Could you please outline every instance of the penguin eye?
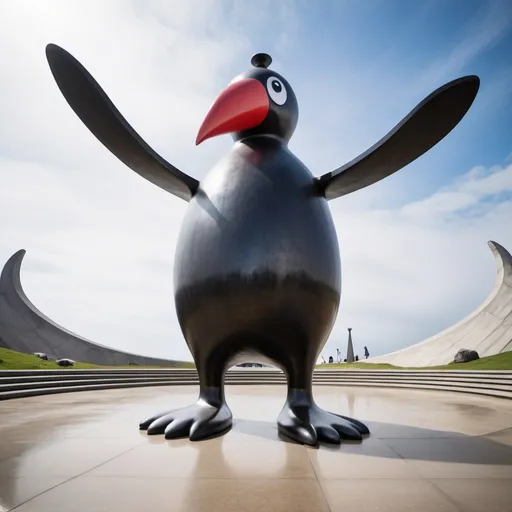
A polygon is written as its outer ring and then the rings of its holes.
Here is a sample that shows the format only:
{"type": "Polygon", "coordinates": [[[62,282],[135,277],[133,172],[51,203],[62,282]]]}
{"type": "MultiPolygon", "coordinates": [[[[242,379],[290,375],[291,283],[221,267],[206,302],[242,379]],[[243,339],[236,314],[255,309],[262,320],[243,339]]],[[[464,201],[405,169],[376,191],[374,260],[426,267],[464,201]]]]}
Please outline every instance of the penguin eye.
{"type": "Polygon", "coordinates": [[[286,89],[284,85],[280,80],[275,77],[269,77],[267,81],[267,90],[270,97],[275,103],[279,105],[283,105],[287,99],[287,93],[286,89]]]}

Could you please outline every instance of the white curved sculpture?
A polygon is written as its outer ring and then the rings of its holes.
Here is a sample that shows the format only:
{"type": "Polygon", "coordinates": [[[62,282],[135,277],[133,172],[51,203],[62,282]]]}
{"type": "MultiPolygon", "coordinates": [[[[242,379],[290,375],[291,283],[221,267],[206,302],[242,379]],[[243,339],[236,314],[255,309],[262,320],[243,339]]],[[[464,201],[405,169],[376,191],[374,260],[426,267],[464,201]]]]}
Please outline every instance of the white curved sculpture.
{"type": "Polygon", "coordinates": [[[419,343],[391,353],[369,359],[368,362],[377,363],[388,363],[398,366],[429,366],[442,365],[451,362],[459,349],[463,348],[477,351],[480,357],[493,355],[512,350],[512,256],[504,247],[490,240],[488,244],[496,259],[497,271],[494,287],[485,301],[472,313],[461,321],[445,330],[419,343]]]}
{"type": "Polygon", "coordinates": [[[31,354],[37,351],[43,352],[53,359],[70,358],[77,361],[102,365],[125,365],[129,364],[146,365],[171,366],[180,362],[134,354],[114,349],[88,340],[58,325],[36,308],[28,298],[23,290],[20,277],[21,266],[26,250],[19,250],[6,263],[0,275],[0,347],[31,354]]]}

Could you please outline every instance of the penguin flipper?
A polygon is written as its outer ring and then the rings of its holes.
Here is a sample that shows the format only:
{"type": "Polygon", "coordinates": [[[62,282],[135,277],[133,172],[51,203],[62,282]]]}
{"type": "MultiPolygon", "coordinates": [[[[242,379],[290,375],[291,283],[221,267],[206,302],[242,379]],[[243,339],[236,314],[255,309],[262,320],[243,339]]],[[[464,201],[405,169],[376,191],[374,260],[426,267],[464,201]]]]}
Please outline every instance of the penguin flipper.
{"type": "Polygon", "coordinates": [[[48,44],[46,48],[46,55],[50,68],[59,88],[70,106],[77,115],[99,141],[125,164],[141,176],[161,188],[187,201],[191,199],[198,187],[198,181],[179,170],[156,153],[136,132],[120,113],[100,86],[80,62],[65,50],[54,44],[48,44]]]}
{"type": "Polygon", "coordinates": [[[343,196],[375,183],[399,170],[413,161],[429,150],[447,135],[460,122],[471,106],[479,89],[480,81],[477,76],[472,75],[459,78],[444,85],[433,92],[422,101],[387,134],[378,142],[356,158],[339,168],[315,179],[319,192],[329,200],[343,196]]]}

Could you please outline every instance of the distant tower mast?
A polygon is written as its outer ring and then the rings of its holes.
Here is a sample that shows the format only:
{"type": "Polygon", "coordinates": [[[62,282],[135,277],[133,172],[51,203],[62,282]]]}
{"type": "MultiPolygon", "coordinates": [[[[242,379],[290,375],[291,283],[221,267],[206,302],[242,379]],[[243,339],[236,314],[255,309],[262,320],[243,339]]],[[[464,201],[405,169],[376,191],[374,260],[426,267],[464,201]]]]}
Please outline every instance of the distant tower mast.
{"type": "Polygon", "coordinates": [[[353,328],[348,328],[348,339],[347,354],[346,363],[350,363],[354,362],[354,352],[351,333],[352,329],[353,328]]]}

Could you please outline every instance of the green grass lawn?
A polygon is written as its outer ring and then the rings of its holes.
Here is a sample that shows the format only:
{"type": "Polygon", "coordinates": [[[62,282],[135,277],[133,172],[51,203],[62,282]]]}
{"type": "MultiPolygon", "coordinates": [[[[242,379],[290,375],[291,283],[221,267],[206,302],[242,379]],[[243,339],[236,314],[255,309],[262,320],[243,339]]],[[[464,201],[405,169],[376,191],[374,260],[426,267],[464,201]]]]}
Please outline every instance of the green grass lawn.
{"type": "Polygon", "coordinates": [[[347,363],[333,364],[325,364],[317,365],[316,369],[365,369],[369,370],[380,369],[403,369],[456,370],[512,370],[512,352],[506,352],[501,354],[482,358],[478,360],[466,363],[453,363],[446,365],[420,368],[414,367],[400,367],[382,363],[368,363],[360,362],[348,364],[347,363]]]}
{"type": "MultiPolygon", "coordinates": [[[[423,368],[407,367],[399,367],[383,363],[370,363],[360,362],[349,364],[345,363],[337,364],[325,364],[317,365],[316,369],[365,369],[369,370],[412,369],[469,370],[512,370],[512,352],[507,352],[502,354],[482,358],[478,360],[467,363],[450,364],[441,366],[427,367],[423,368]]],[[[17,369],[64,369],[57,365],[55,361],[44,361],[33,355],[21,353],[0,347],[0,370],[17,369]]],[[[164,367],[131,365],[125,366],[102,366],[93,364],[76,362],[75,366],[68,369],[123,368],[135,369],[144,368],[162,368],[164,367]]],[[[181,362],[177,361],[175,365],[170,365],[165,368],[194,368],[194,363],[190,362],[181,362]]]]}
{"type": "Polygon", "coordinates": [[[512,370],[512,352],[507,352],[497,355],[481,358],[478,360],[466,363],[454,363],[447,365],[434,367],[431,369],[448,369],[453,370],[453,369],[476,370],[512,370]]]}
{"type": "Polygon", "coordinates": [[[385,363],[375,363],[355,362],[353,363],[344,363],[320,364],[315,367],[318,369],[368,369],[366,370],[375,369],[384,369],[382,370],[391,369],[399,369],[400,367],[385,363]]]}
{"type": "MultiPolygon", "coordinates": [[[[145,368],[158,368],[156,367],[134,365],[122,366],[103,366],[87,363],[82,363],[78,362],[72,367],[62,368],[54,361],[45,361],[33,355],[21,353],[0,347],[0,370],[43,369],[90,369],[113,368],[128,368],[132,369],[145,368]]],[[[180,368],[194,368],[194,363],[182,362],[177,361],[175,365],[169,365],[169,367],[180,368]]]]}

